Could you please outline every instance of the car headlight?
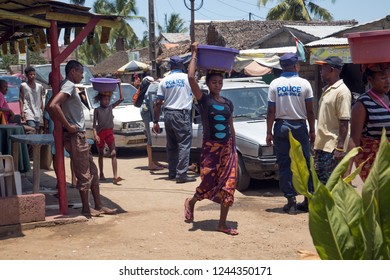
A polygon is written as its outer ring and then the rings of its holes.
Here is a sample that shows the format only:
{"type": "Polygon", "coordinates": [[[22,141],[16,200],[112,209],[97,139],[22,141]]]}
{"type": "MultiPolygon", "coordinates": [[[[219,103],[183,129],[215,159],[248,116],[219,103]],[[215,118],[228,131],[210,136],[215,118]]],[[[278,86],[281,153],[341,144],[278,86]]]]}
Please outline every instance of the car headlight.
{"type": "Polygon", "coordinates": [[[266,146],[259,145],[259,149],[258,153],[259,157],[264,156],[270,156],[274,155],[274,148],[273,146],[269,146],[265,145],[266,146]]]}
{"type": "Polygon", "coordinates": [[[125,130],[144,130],[145,126],[143,121],[137,121],[133,122],[126,122],[122,123],[122,129],[125,130]]]}

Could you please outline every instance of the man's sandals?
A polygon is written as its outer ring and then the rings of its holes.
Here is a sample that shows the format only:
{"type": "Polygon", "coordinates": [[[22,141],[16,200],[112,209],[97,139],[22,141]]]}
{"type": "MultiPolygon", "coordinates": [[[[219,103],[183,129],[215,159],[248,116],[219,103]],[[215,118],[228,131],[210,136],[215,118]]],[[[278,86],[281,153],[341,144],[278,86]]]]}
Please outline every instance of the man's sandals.
{"type": "Polygon", "coordinates": [[[117,214],[117,210],[116,208],[110,209],[112,208],[105,207],[103,206],[102,208],[98,209],[95,210],[97,211],[101,214],[109,215],[113,215],[117,214]]]}
{"type": "Polygon", "coordinates": [[[119,182],[125,179],[122,179],[124,178],[118,177],[113,179],[113,184],[119,185],[118,184],[119,182]]]}

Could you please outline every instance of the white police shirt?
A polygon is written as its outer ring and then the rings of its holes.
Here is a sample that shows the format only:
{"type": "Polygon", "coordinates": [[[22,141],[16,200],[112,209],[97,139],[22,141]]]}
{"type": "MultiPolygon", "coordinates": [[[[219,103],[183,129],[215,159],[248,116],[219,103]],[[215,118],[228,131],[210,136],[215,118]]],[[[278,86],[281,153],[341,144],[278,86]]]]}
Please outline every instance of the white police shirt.
{"type": "Polygon", "coordinates": [[[164,100],[164,108],[174,110],[191,110],[193,101],[193,95],[189,83],[188,79],[188,75],[179,70],[176,69],[171,71],[171,73],[160,81],[157,93],[157,98],[164,100]]]}
{"type": "Polygon", "coordinates": [[[298,73],[292,72],[284,72],[280,77],[272,81],[270,84],[268,95],[268,101],[270,106],[276,106],[275,115],[275,119],[289,119],[293,120],[302,119],[307,119],[306,101],[313,99],[313,90],[308,80],[299,77],[298,73]]]}

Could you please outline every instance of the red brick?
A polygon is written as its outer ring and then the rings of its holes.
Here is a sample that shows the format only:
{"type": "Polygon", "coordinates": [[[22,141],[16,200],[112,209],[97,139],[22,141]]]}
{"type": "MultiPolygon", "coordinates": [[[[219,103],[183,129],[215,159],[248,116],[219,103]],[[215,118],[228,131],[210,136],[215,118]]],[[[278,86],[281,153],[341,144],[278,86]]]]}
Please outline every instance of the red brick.
{"type": "Polygon", "coordinates": [[[7,197],[0,197],[0,225],[8,225],[25,223],[41,221],[45,220],[45,194],[26,194],[22,195],[7,197]]]}

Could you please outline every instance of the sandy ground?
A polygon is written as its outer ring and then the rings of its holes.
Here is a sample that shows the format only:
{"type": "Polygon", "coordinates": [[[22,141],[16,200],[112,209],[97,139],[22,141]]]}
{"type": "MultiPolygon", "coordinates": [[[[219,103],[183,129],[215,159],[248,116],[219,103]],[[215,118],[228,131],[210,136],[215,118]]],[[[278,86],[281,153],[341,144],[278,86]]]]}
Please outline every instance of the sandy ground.
{"type": "MultiPolygon", "coordinates": [[[[124,180],[120,186],[112,184],[111,161],[107,157],[104,161],[105,176],[109,179],[101,184],[101,191],[105,204],[119,209],[119,215],[94,218],[84,222],[25,230],[21,233],[0,237],[0,259],[39,260],[73,259],[98,260],[118,260],[122,259],[135,260],[191,260],[245,259],[252,260],[260,259],[278,260],[300,259],[299,250],[315,253],[308,227],[308,214],[300,212],[296,215],[285,215],[281,209],[286,199],[281,195],[276,181],[254,181],[248,191],[236,192],[234,204],[228,216],[228,225],[238,228],[239,236],[230,236],[216,231],[219,217],[219,205],[206,200],[197,203],[195,211],[195,221],[191,224],[185,223],[183,218],[184,200],[192,195],[199,181],[183,184],[178,184],[168,180],[167,169],[151,174],[146,168],[146,152],[141,150],[131,151],[119,150],[118,166],[119,174],[124,180]]],[[[53,171],[42,171],[42,187],[46,189],[55,189],[56,181],[53,171]]],[[[78,198],[77,191],[67,186],[69,201],[74,204],[78,198]]],[[[56,201],[52,195],[47,195],[49,204],[56,201]]],[[[69,169],[69,163],[67,158],[64,166],[69,169]]],[[[67,183],[71,179],[67,170],[67,183]]],[[[300,202],[304,197],[297,197],[300,202]]]]}

